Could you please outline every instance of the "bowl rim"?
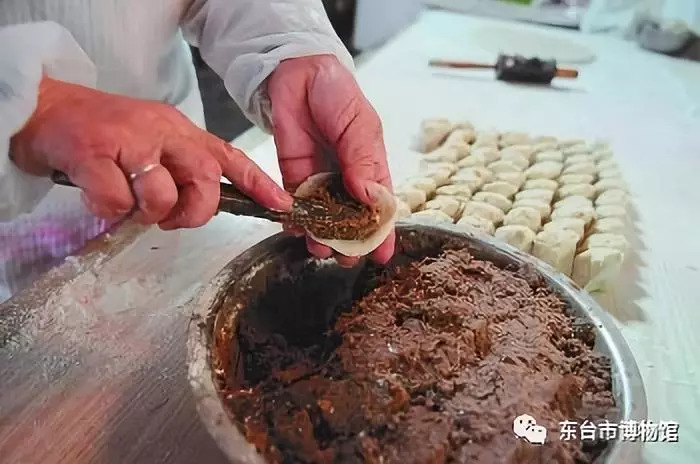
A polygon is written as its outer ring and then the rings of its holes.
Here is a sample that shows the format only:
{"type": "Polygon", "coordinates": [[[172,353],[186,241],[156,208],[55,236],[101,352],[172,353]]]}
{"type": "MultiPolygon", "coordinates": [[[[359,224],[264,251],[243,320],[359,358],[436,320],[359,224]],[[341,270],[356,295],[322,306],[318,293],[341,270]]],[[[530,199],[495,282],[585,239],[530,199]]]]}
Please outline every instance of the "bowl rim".
{"type": "MultiPolygon", "coordinates": [[[[218,303],[234,278],[250,273],[268,250],[286,246],[299,239],[279,233],[262,240],[233,259],[209,282],[205,284],[191,301],[192,315],[188,330],[187,351],[188,380],[194,396],[198,413],[207,430],[230,461],[242,464],[266,464],[265,460],[240,432],[225,410],[214,382],[209,344],[210,334],[207,320],[218,313],[220,307],[218,303]]],[[[396,225],[399,233],[446,233],[457,239],[463,239],[469,248],[496,253],[506,259],[533,265],[538,273],[547,280],[553,290],[572,305],[576,305],[596,327],[596,340],[602,338],[612,363],[614,382],[623,401],[618,406],[621,412],[621,421],[646,421],[648,413],[645,390],[642,378],[632,352],[612,317],[592,297],[589,293],[581,289],[568,277],[539,259],[488,235],[451,224],[440,224],[429,221],[407,222],[400,221],[396,225]]],[[[637,441],[624,441],[616,440],[597,461],[601,464],[636,462],[640,459],[642,443],[637,441]]]]}

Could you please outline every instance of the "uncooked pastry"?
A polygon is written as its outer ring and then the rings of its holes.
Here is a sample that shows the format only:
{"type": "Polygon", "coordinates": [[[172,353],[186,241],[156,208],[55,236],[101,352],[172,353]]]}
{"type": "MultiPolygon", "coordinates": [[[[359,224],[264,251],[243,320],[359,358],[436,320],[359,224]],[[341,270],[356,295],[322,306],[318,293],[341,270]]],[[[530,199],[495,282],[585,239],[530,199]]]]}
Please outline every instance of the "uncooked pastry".
{"type": "Polygon", "coordinates": [[[619,169],[619,165],[618,164],[614,159],[606,159],[598,161],[597,166],[599,170],[614,169],[619,169]]]}
{"type": "Polygon", "coordinates": [[[411,214],[411,209],[407,203],[402,200],[398,198],[396,198],[397,206],[397,219],[403,219],[409,217],[411,214]]]}
{"type": "Polygon", "coordinates": [[[624,259],[624,253],[618,249],[602,247],[591,248],[577,255],[574,261],[572,279],[581,287],[590,292],[600,291],[607,289],[618,273],[624,259]]]}
{"type": "Polygon", "coordinates": [[[510,199],[518,190],[518,188],[512,184],[504,181],[496,181],[487,184],[482,187],[482,191],[487,192],[491,192],[500,194],[510,199]]]}
{"type": "Polygon", "coordinates": [[[557,190],[559,186],[557,181],[550,179],[532,179],[527,181],[526,181],[523,187],[524,190],[540,189],[544,189],[553,191],[557,190]]]}
{"type": "Polygon", "coordinates": [[[535,154],[535,162],[538,163],[549,161],[556,162],[562,162],[564,158],[563,152],[556,150],[549,150],[547,151],[543,151],[535,154]]]}
{"type": "Polygon", "coordinates": [[[563,229],[551,229],[540,232],[535,239],[532,251],[533,255],[543,260],[559,271],[567,275],[571,274],[576,247],[578,240],[576,234],[571,231],[563,229]]]}
{"type": "Polygon", "coordinates": [[[510,183],[519,189],[522,186],[526,179],[525,174],[520,172],[505,172],[503,173],[498,173],[494,176],[496,180],[504,181],[510,183]]]}
{"type": "Polygon", "coordinates": [[[618,217],[605,217],[596,220],[593,225],[592,230],[595,233],[605,233],[624,234],[625,230],[625,224],[623,220],[618,217]]]}
{"type": "Polygon", "coordinates": [[[424,206],[424,210],[438,210],[442,211],[450,217],[455,218],[461,209],[462,207],[462,202],[455,197],[438,195],[433,199],[426,202],[424,206]]]}
{"type": "Polygon", "coordinates": [[[509,162],[518,167],[521,172],[528,167],[530,163],[527,158],[523,156],[520,152],[505,152],[505,150],[501,152],[501,160],[504,162],[509,162]]]}
{"type": "Polygon", "coordinates": [[[445,162],[433,162],[421,160],[420,165],[420,170],[426,173],[430,173],[441,170],[448,170],[451,176],[459,169],[455,163],[445,162]]]}
{"type": "Polygon", "coordinates": [[[458,220],[456,224],[462,226],[466,226],[472,229],[476,229],[489,235],[493,235],[495,228],[494,224],[489,220],[479,216],[470,215],[464,216],[458,220]]]}
{"type": "Polygon", "coordinates": [[[535,209],[539,211],[541,216],[544,221],[549,218],[551,214],[551,207],[549,203],[544,201],[540,199],[524,199],[513,202],[513,208],[524,207],[530,207],[535,209]]]}
{"type": "Polygon", "coordinates": [[[621,179],[617,178],[608,178],[606,179],[602,179],[595,184],[594,186],[598,195],[605,191],[610,190],[621,190],[626,191],[627,187],[625,182],[621,179]]]}
{"type": "Polygon", "coordinates": [[[590,154],[590,150],[589,146],[585,143],[577,144],[562,148],[562,151],[565,155],[569,156],[581,154],[590,154]]]}
{"type": "Polygon", "coordinates": [[[437,186],[440,187],[449,183],[450,183],[450,178],[452,174],[450,169],[437,169],[435,170],[430,170],[425,173],[426,176],[431,178],[435,181],[437,186]]]}
{"type": "Polygon", "coordinates": [[[437,183],[432,178],[428,177],[423,177],[421,178],[414,178],[408,179],[404,185],[410,188],[415,188],[421,190],[425,192],[427,196],[431,195],[436,191],[437,187],[437,183]]]}
{"type": "Polygon", "coordinates": [[[522,172],[524,168],[519,167],[511,161],[504,160],[500,160],[488,164],[488,168],[495,174],[502,173],[522,172]]]}
{"type": "Polygon", "coordinates": [[[461,169],[461,168],[477,166],[485,166],[487,163],[485,157],[480,153],[476,154],[472,154],[462,159],[457,163],[457,167],[461,169]]]}
{"type": "Polygon", "coordinates": [[[570,165],[565,167],[562,173],[563,175],[572,174],[584,174],[595,175],[598,171],[596,165],[592,162],[586,162],[570,165]]]}
{"type": "Polygon", "coordinates": [[[589,199],[593,199],[595,195],[595,188],[590,184],[568,184],[562,186],[557,192],[557,198],[562,199],[572,196],[582,196],[589,199]]]}
{"type": "Polygon", "coordinates": [[[565,218],[570,217],[582,219],[588,225],[596,216],[596,212],[592,206],[587,206],[580,204],[570,203],[556,207],[551,216],[552,220],[555,220],[559,218],[565,218]]]}
{"type": "Polygon", "coordinates": [[[567,166],[575,164],[584,163],[592,163],[593,161],[589,154],[575,154],[577,155],[572,155],[565,158],[564,162],[564,166],[567,166]]]}
{"type": "Polygon", "coordinates": [[[463,184],[450,184],[438,188],[436,192],[439,195],[453,196],[461,200],[469,200],[472,195],[472,190],[469,185],[463,184]]]}
{"type": "Polygon", "coordinates": [[[621,173],[619,169],[613,169],[608,169],[602,170],[598,172],[598,178],[600,179],[615,178],[620,178],[622,177],[621,173]]]}
{"type": "Polygon", "coordinates": [[[526,175],[528,179],[539,179],[537,178],[553,179],[557,178],[560,174],[563,166],[562,163],[557,162],[553,161],[545,161],[536,163],[526,170],[526,175]]]}
{"type": "Polygon", "coordinates": [[[470,201],[465,207],[462,216],[478,216],[488,220],[494,224],[499,224],[503,221],[504,215],[502,210],[490,204],[477,201],[470,201]]]}
{"type": "Polygon", "coordinates": [[[442,211],[433,209],[429,210],[425,210],[413,213],[410,218],[420,222],[450,223],[454,222],[453,218],[448,215],[442,211]]]}
{"type": "Polygon", "coordinates": [[[595,203],[596,206],[610,205],[613,204],[623,206],[626,204],[628,197],[626,191],[618,189],[611,189],[603,192],[596,198],[595,203]]]}
{"type": "Polygon", "coordinates": [[[542,219],[540,213],[537,209],[530,207],[525,207],[519,206],[510,210],[503,220],[504,225],[520,225],[530,228],[534,233],[540,230],[542,219]]]}
{"type": "Polygon", "coordinates": [[[559,218],[544,225],[543,230],[558,229],[562,229],[569,230],[577,234],[578,242],[582,239],[585,233],[585,224],[583,220],[575,218],[559,218]]]}
{"type": "Polygon", "coordinates": [[[496,161],[500,159],[500,155],[499,151],[495,148],[491,146],[483,146],[481,147],[474,147],[472,150],[472,155],[479,155],[483,156],[487,164],[496,161]]]}
{"type": "Polygon", "coordinates": [[[594,181],[594,176],[590,174],[567,174],[561,176],[558,180],[561,185],[576,184],[590,184],[594,181]]]}
{"type": "Polygon", "coordinates": [[[523,132],[503,132],[499,141],[499,146],[504,147],[513,145],[517,145],[530,144],[531,140],[528,134],[523,132]]]}
{"type": "Polygon", "coordinates": [[[528,164],[532,160],[535,153],[535,149],[533,145],[514,145],[503,148],[501,151],[501,157],[505,159],[503,155],[517,154],[528,160],[528,164]]]}
{"type": "Polygon", "coordinates": [[[509,199],[502,195],[498,193],[488,192],[482,191],[475,194],[474,193],[473,200],[491,204],[492,205],[497,207],[503,211],[507,213],[512,207],[512,203],[509,199]]]}
{"type": "Polygon", "coordinates": [[[602,150],[597,150],[592,153],[591,152],[591,157],[594,161],[598,161],[611,158],[613,157],[613,152],[608,149],[600,149],[602,150]]]}
{"type": "Polygon", "coordinates": [[[594,233],[589,236],[582,245],[582,249],[597,248],[603,247],[607,248],[611,248],[619,250],[623,253],[625,252],[628,246],[628,242],[622,234],[606,233],[594,233]]]}
{"type": "Polygon", "coordinates": [[[417,141],[417,149],[423,153],[427,153],[432,151],[439,147],[443,143],[454,127],[452,123],[447,119],[443,118],[434,118],[424,120],[421,124],[421,133],[417,141]]]}
{"type": "Polygon", "coordinates": [[[552,190],[544,189],[531,189],[529,190],[523,190],[517,193],[515,196],[516,201],[526,199],[537,199],[547,203],[550,203],[553,197],[554,193],[552,190]]]}
{"type": "Polygon", "coordinates": [[[443,145],[423,155],[422,160],[430,162],[444,162],[455,163],[461,158],[459,153],[459,149],[453,146],[449,146],[443,145]]]}
{"type": "MultiPolygon", "coordinates": [[[[307,234],[316,241],[329,247],[341,254],[347,256],[365,256],[377,248],[389,235],[393,231],[395,223],[397,219],[397,206],[394,195],[384,186],[378,185],[376,196],[379,218],[379,227],[375,232],[365,239],[361,240],[346,240],[322,239],[315,236],[307,230],[307,234]]],[[[304,198],[310,195],[316,190],[318,185],[326,182],[328,178],[334,176],[334,173],[318,173],[307,178],[295,191],[295,195],[300,198],[304,198]]]]}
{"type": "Polygon", "coordinates": [[[589,199],[583,196],[579,195],[573,195],[565,198],[554,203],[555,209],[562,207],[565,205],[579,205],[587,207],[593,207],[593,202],[589,199]]]}
{"type": "Polygon", "coordinates": [[[596,207],[595,212],[598,219],[614,217],[622,219],[626,218],[626,212],[625,208],[619,205],[615,204],[611,204],[607,205],[603,205],[596,207]]]}
{"type": "Polygon", "coordinates": [[[536,235],[531,229],[525,226],[515,224],[513,225],[506,225],[501,227],[495,231],[495,237],[525,252],[530,252],[534,240],[536,235]]]}
{"type": "Polygon", "coordinates": [[[396,190],[395,193],[396,196],[407,204],[412,211],[415,211],[427,201],[427,196],[425,192],[421,190],[415,188],[409,187],[403,187],[396,190]]]}

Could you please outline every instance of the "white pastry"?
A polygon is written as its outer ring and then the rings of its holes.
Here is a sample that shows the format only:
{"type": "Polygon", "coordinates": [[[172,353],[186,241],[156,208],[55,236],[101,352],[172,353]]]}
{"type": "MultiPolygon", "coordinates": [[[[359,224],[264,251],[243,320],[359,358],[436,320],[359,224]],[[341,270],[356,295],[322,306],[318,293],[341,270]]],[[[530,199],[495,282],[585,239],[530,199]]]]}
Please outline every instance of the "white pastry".
{"type": "Polygon", "coordinates": [[[500,133],[496,131],[491,130],[489,131],[477,131],[477,139],[478,139],[491,142],[497,144],[500,139],[500,133]]]}
{"type": "Polygon", "coordinates": [[[595,175],[598,171],[596,165],[592,162],[586,162],[570,165],[565,167],[562,173],[563,175],[572,174],[584,174],[595,175]]]}
{"type": "Polygon", "coordinates": [[[585,223],[583,220],[575,218],[559,218],[545,224],[543,228],[544,230],[557,229],[562,229],[569,230],[577,234],[577,241],[579,241],[583,238],[585,231],[585,223]]]}
{"type": "Polygon", "coordinates": [[[601,179],[596,183],[594,185],[597,195],[599,195],[603,192],[609,190],[621,190],[626,191],[627,187],[625,182],[619,178],[609,178],[605,179],[601,179]]]}
{"type": "Polygon", "coordinates": [[[543,151],[535,154],[535,162],[537,163],[550,161],[553,162],[561,162],[564,160],[564,156],[562,152],[557,150],[546,150],[548,151],[543,151]]]}
{"type": "Polygon", "coordinates": [[[434,170],[430,170],[425,173],[426,176],[432,178],[436,183],[438,187],[446,185],[450,182],[450,178],[452,174],[450,169],[438,169],[434,170]]]}
{"type": "Polygon", "coordinates": [[[431,209],[429,210],[424,210],[411,214],[410,219],[415,220],[418,222],[451,223],[454,222],[453,218],[441,210],[431,209]]]}
{"type": "Polygon", "coordinates": [[[533,255],[546,262],[559,271],[567,275],[571,274],[578,238],[574,232],[564,229],[551,229],[540,232],[535,238],[532,251],[533,255]]]}
{"type": "Polygon", "coordinates": [[[412,178],[407,180],[404,185],[409,188],[416,188],[425,192],[427,196],[431,195],[436,191],[437,187],[437,183],[432,178],[428,177],[424,177],[420,178],[412,178]]]}
{"type": "Polygon", "coordinates": [[[590,199],[594,198],[595,194],[595,188],[590,184],[568,184],[562,186],[557,192],[557,198],[562,199],[571,196],[582,196],[586,198],[590,199]]]}
{"type": "Polygon", "coordinates": [[[624,253],[629,245],[623,234],[603,233],[595,233],[588,236],[581,248],[584,250],[591,248],[596,248],[603,247],[617,249],[624,253]]]}
{"type": "Polygon", "coordinates": [[[532,141],[527,133],[519,132],[505,132],[501,134],[499,142],[500,147],[505,147],[513,145],[519,145],[528,144],[532,141]]]}
{"type": "Polygon", "coordinates": [[[591,184],[594,180],[594,176],[589,174],[568,174],[560,176],[558,180],[561,185],[576,184],[591,184]]]}
{"type": "Polygon", "coordinates": [[[491,192],[500,194],[507,198],[512,198],[514,194],[518,191],[518,188],[512,184],[504,181],[497,181],[499,180],[486,184],[482,188],[482,192],[491,192]]]}
{"type": "Polygon", "coordinates": [[[524,173],[516,172],[505,172],[501,173],[497,173],[495,176],[495,180],[504,181],[510,183],[519,189],[523,184],[525,182],[526,178],[524,173]]]}
{"type": "Polygon", "coordinates": [[[508,212],[512,208],[512,203],[509,199],[502,195],[498,193],[488,192],[483,191],[473,194],[473,200],[482,202],[490,204],[499,208],[504,212],[508,212]]]}
{"type": "Polygon", "coordinates": [[[544,201],[540,199],[526,199],[518,200],[513,203],[513,208],[526,207],[530,207],[535,209],[539,211],[542,220],[545,220],[549,218],[551,214],[551,207],[549,203],[544,201]]]}
{"type": "Polygon", "coordinates": [[[475,128],[473,124],[469,121],[462,121],[454,123],[454,128],[455,130],[460,129],[466,129],[471,131],[475,131],[475,128]]]}
{"type": "Polygon", "coordinates": [[[477,166],[483,166],[487,165],[485,157],[481,154],[472,154],[462,159],[457,163],[457,167],[461,169],[461,168],[477,166]]]}
{"type": "Polygon", "coordinates": [[[470,229],[475,229],[489,235],[493,235],[495,228],[494,224],[489,220],[479,216],[472,216],[474,215],[464,216],[464,215],[455,223],[460,226],[464,226],[470,229]]]}
{"type": "Polygon", "coordinates": [[[554,203],[554,209],[559,208],[565,205],[578,205],[588,207],[593,207],[593,202],[589,199],[583,196],[579,195],[573,195],[565,198],[554,203]]]}
{"type": "Polygon", "coordinates": [[[593,159],[587,154],[577,154],[566,157],[564,161],[564,166],[566,166],[583,163],[594,163],[593,159]]]}
{"type": "Polygon", "coordinates": [[[427,196],[425,192],[421,190],[414,188],[410,188],[400,188],[395,191],[395,196],[407,204],[412,211],[415,211],[421,207],[427,200],[427,196]]]}
{"type": "Polygon", "coordinates": [[[520,206],[510,210],[503,220],[503,225],[521,225],[527,227],[535,232],[539,231],[542,220],[540,213],[537,209],[530,207],[524,207],[520,206]]]}
{"type": "Polygon", "coordinates": [[[438,195],[433,199],[426,202],[424,206],[424,210],[436,209],[442,211],[448,215],[453,218],[457,217],[462,207],[463,203],[456,198],[455,197],[438,195]]]}
{"type": "Polygon", "coordinates": [[[626,217],[627,213],[624,207],[616,204],[611,204],[607,205],[603,205],[596,207],[595,211],[597,219],[612,218],[616,218],[623,219],[626,217]]]}
{"type": "Polygon", "coordinates": [[[459,169],[455,163],[445,162],[433,162],[421,160],[420,165],[420,171],[425,174],[441,170],[448,170],[451,176],[453,174],[459,169]]]}
{"type": "Polygon", "coordinates": [[[398,198],[396,198],[397,212],[397,219],[402,219],[406,218],[410,216],[412,211],[408,204],[402,200],[398,198]]]}
{"type": "Polygon", "coordinates": [[[527,181],[526,181],[523,187],[524,190],[539,189],[544,189],[554,191],[558,189],[559,185],[557,181],[550,179],[532,179],[527,181]]]}
{"type": "Polygon", "coordinates": [[[525,172],[528,179],[537,179],[542,178],[549,179],[553,179],[557,178],[560,174],[563,166],[561,163],[553,161],[545,161],[543,162],[539,162],[533,165],[529,168],[525,172]]]}
{"type": "Polygon", "coordinates": [[[496,161],[500,159],[500,154],[497,148],[490,146],[486,146],[476,147],[476,146],[472,148],[471,154],[474,156],[482,156],[487,164],[496,161]]]}
{"type": "Polygon", "coordinates": [[[444,143],[445,145],[456,144],[469,144],[473,143],[476,138],[476,134],[474,130],[469,128],[462,128],[455,126],[452,132],[449,134],[444,143]]]}
{"type": "Polygon", "coordinates": [[[437,194],[443,196],[452,196],[457,198],[461,200],[469,200],[472,195],[472,190],[469,185],[463,184],[450,184],[438,188],[436,191],[437,194]]]}
{"type": "Polygon", "coordinates": [[[421,125],[421,134],[418,140],[418,148],[421,152],[426,153],[434,150],[442,144],[453,129],[453,124],[448,119],[442,118],[435,118],[423,121],[421,125]]]}
{"type": "Polygon", "coordinates": [[[550,203],[553,197],[554,193],[552,190],[544,189],[532,189],[528,190],[523,190],[515,194],[516,201],[526,199],[538,199],[546,203],[550,203]]]}
{"type": "Polygon", "coordinates": [[[501,227],[495,231],[495,237],[525,252],[530,252],[536,234],[528,227],[521,225],[513,224],[515,225],[507,225],[501,227]]]}
{"type": "Polygon", "coordinates": [[[515,164],[509,161],[504,160],[500,160],[488,164],[488,168],[495,174],[501,173],[512,172],[522,172],[523,170],[515,164]]]}
{"type": "Polygon", "coordinates": [[[591,248],[577,255],[574,261],[572,279],[581,287],[590,292],[594,292],[604,290],[608,288],[618,274],[624,259],[624,253],[618,249],[603,247],[591,248]]]}
{"type": "Polygon", "coordinates": [[[592,206],[581,205],[577,204],[565,204],[554,209],[551,216],[552,220],[555,220],[559,218],[578,218],[582,220],[588,225],[596,216],[596,212],[592,206]]]}
{"type": "Polygon", "coordinates": [[[502,210],[490,204],[476,201],[470,201],[465,207],[461,216],[478,216],[488,220],[494,224],[499,224],[503,221],[504,215],[502,210]]]}
{"type": "Polygon", "coordinates": [[[609,159],[613,157],[613,153],[611,150],[607,149],[600,149],[596,150],[591,153],[591,157],[594,161],[598,161],[606,159],[609,159]]]}
{"type": "Polygon", "coordinates": [[[552,136],[539,136],[534,138],[533,143],[538,144],[543,144],[552,145],[555,147],[559,146],[557,144],[558,140],[556,137],[552,136]]]}
{"type": "Polygon", "coordinates": [[[571,146],[562,148],[562,152],[567,156],[572,156],[580,154],[590,154],[590,147],[585,143],[581,143],[571,146]]]}
{"type": "Polygon", "coordinates": [[[451,183],[461,183],[469,185],[472,189],[472,191],[476,191],[483,185],[493,179],[493,176],[488,169],[479,167],[470,167],[461,169],[451,177],[451,183]]]}
{"type": "Polygon", "coordinates": [[[507,159],[505,155],[509,156],[514,155],[518,155],[526,159],[528,163],[532,160],[535,153],[535,148],[531,145],[514,145],[503,148],[501,151],[501,159],[507,159]]]}
{"type": "Polygon", "coordinates": [[[595,233],[603,233],[624,234],[625,230],[625,223],[621,218],[617,217],[604,217],[596,220],[593,225],[592,230],[595,233]]]}
{"type": "Polygon", "coordinates": [[[501,152],[501,162],[509,162],[516,166],[520,171],[524,170],[528,167],[530,163],[529,163],[528,159],[523,156],[518,152],[506,152],[505,150],[501,152]]]}
{"type": "Polygon", "coordinates": [[[600,179],[615,178],[621,178],[622,174],[620,170],[618,169],[612,168],[614,169],[608,169],[602,170],[598,172],[598,178],[600,179]]]}
{"type": "Polygon", "coordinates": [[[607,190],[603,192],[596,198],[595,203],[596,206],[609,205],[613,204],[616,205],[625,206],[628,198],[626,191],[618,189],[613,189],[611,190],[607,190]]]}
{"type": "Polygon", "coordinates": [[[453,146],[446,146],[444,145],[423,155],[422,160],[429,162],[443,162],[456,163],[460,158],[459,149],[453,146]]]}

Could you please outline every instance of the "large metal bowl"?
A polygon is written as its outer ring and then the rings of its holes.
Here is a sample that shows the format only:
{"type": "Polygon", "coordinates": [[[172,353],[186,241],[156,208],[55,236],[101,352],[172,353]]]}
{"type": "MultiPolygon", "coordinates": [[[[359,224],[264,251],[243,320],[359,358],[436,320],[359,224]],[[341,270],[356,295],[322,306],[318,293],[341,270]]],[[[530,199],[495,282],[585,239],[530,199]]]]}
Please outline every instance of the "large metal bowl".
{"type": "MultiPolygon", "coordinates": [[[[246,440],[224,408],[218,391],[214,373],[230,366],[233,348],[231,336],[234,332],[236,316],[252,299],[264,292],[269,283],[285,275],[293,275],[311,263],[303,240],[278,234],[263,241],[231,261],[200,293],[194,303],[195,307],[188,342],[189,379],[196,399],[198,412],[209,431],[232,462],[244,464],[264,464],[264,460],[246,440]]],[[[551,286],[570,306],[572,313],[583,317],[595,325],[597,333],[596,350],[605,354],[612,360],[613,390],[619,410],[619,420],[643,420],[647,418],[647,405],[641,377],[631,352],[610,316],[585,292],[581,290],[567,277],[540,261],[488,236],[474,235],[450,225],[398,224],[397,229],[397,253],[394,262],[419,259],[435,252],[447,244],[467,247],[475,257],[493,262],[500,267],[515,264],[531,263],[551,286]]],[[[627,463],[640,461],[640,442],[617,441],[608,446],[598,463],[627,463]]],[[[348,288],[339,290],[337,298],[347,298],[360,271],[340,269],[332,260],[327,260],[318,272],[331,272],[342,277],[348,288]]]]}

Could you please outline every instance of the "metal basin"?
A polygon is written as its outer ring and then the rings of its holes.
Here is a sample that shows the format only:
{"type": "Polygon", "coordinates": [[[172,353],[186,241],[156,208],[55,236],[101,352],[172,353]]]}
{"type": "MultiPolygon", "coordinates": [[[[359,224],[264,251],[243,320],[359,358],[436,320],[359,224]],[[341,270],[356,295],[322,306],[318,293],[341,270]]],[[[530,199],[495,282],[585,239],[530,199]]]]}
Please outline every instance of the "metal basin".
{"type": "MultiPolygon", "coordinates": [[[[198,412],[209,431],[223,451],[232,462],[244,464],[264,464],[263,460],[252,445],[248,443],[224,408],[218,388],[217,372],[232,375],[230,367],[236,341],[232,339],[237,314],[265,290],[269,283],[283,276],[294,275],[313,261],[307,253],[304,240],[278,234],[259,243],[230,262],[200,293],[194,303],[195,308],[188,341],[189,379],[196,399],[198,412]]],[[[617,421],[647,419],[647,405],[641,377],[631,352],[610,316],[585,292],[581,290],[567,277],[540,261],[488,236],[472,235],[451,225],[399,224],[397,228],[397,254],[393,261],[399,263],[434,255],[445,245],[459,245],[468,248],[476,258],[490,261],[501,267],[514,264],[531,263],[569,305],[572,313],[582,317],[595,325],[597,334],[596,349],[612,360],[613,392],[620,411],[617,421]]],[[[641,447],[639,442],[616,441],[610,444],[598,460],[599,463],[618,463],[639,462],[641,447]]],[[[360,271],[341,269],[329,259],[317,268],[319,273],[330,272],[347,284],[346,288],[339,288],[338,298],[348,298],[360,271]]]]}

